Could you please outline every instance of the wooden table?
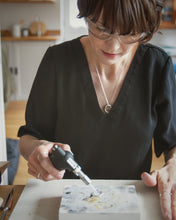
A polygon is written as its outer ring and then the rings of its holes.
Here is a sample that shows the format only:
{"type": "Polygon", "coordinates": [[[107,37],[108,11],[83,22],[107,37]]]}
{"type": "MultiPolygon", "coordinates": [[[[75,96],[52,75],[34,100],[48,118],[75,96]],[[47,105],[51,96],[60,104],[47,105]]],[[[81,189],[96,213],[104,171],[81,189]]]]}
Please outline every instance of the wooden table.
{"type": "MultiPolygon", "coordinates": [[[[5,219],[6,220],[8,220],[18,200],[25,186],[23,185],[1,185],[0,188],[0,198],[1,196],[4,200],[6,198],[12,187],[13,189],[13,198],[12,207],[9,211],[8,209],[5,219]]],[[[2,210],[0,210],[0,218],[2,214],[2,210]]]]}

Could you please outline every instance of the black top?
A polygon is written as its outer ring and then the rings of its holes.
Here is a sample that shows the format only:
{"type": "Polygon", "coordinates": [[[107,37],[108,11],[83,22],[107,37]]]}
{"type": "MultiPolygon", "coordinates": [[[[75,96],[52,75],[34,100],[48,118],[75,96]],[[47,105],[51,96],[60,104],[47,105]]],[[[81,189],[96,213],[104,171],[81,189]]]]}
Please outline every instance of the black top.
{"type": "MultiPolygon", "coordinates": [[[[152,139],[154,136],[155,146],[155,151],[158,157],[165,150],[171,148],[176,145],[176,87],[175,76],[171,59],[164,51],[150,44],[140,45],[135,55],[127,74],[122,87],[110,113],[106,116],[100,109],[85,54],[79,38],[49,48],[46,53],[40,65],[28,100],[26,112],[26,125],[21,127],[19,130],[18,136],[29,134],[41,139],[69,144],[75,156],[75,159],[87,175],[92,178],[113,179],[139,179],[142,172],[150,170],[152,149],[151,148],[152,139]]],[[[74,177],[74,175],[67,173],[65,178],[74,177]]]]}

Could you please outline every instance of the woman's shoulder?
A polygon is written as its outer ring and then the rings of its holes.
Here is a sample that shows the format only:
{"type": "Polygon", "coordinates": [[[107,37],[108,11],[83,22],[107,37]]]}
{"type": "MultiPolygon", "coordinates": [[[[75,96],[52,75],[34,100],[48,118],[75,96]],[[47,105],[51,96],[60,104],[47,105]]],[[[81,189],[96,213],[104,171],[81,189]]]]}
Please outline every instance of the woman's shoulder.
{"type": "Polygon", "coordinates": [[[60,53],[62,51],[74,50],[72,49],[75,47],[79,50],[80,47],[81,49],[80,37],[79,37],[68,41],[66,41],[62,42],[56,45],[50,47],[49,50],[53,51],[55,53],[60,53]]]}
{"type": "Polygon", "coordinates": [[[171,60],[171,57],[167,54],[165,50],[158,46],[148,43],[146,44],[141,44],[139,48],[139,53],[137,54],[141,57],[143,57],[143,59],[142,59],[144,63],[148,63],[150,62],[152,66],[155,62],[156,65],[165,66],[165,64],[169,61],[167,60],[171,60]]]}
{"type": "Polygon", "coordinates": [[[160,58],[162,57],[167,59],[169,56],[163,48],[153,44],[149,43],[145,44],[141,44],[140,47],[143,52],[144,50],[146,54],[147,53],[154,58],[155,57],[160,57],[160,58]]]}

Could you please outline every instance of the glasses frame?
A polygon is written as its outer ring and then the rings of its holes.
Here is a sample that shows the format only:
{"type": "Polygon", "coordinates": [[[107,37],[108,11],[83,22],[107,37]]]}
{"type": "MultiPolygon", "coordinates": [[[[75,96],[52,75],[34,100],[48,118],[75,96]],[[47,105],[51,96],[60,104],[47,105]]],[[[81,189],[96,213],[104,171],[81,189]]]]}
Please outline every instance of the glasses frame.
{"type": "Polygon", "coordinates": [[[141,33],[139,33],[128,35],[121,35],[117,33],[113,34],[106,32],[108,31],[99,30],[100,29],[97,24],[93,22],[90,18],[87,17],[86,20],[88,26],[88,30],[92,35],[98,39],[103,40],[109,40],[113,38],[117,38],[121,43],[127,44],[131,44],[136,43],[143,39],[146,35],[146,33],[145,32],[141,33]],[[92,24],[94,27],[95,28],[100,31],[105,36],[99,36],[93,32],[89,26],[89,24],[92,24]],[[128,37],[132,37],[132,41],[127,40],[127,38],[130,38],[128,37]],[[141,36],[138,37],[138,35],[139,35],[141,36]],[[137,40],[136,38],[137,37],[137,40]]]}

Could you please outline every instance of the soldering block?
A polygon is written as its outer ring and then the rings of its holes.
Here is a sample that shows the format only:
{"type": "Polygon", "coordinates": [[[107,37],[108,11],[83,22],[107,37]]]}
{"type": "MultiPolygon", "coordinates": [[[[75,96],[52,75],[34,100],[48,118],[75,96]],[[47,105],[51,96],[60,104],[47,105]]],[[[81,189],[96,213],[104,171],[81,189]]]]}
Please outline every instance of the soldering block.
{"type": "Polygon", "coordinates": [[[125,220],[140,220],[140,212],[138,204],[136,190],[134,185],[116,186],[105,185],[97,186],[95,187],[102,193],[98,196],[93,196],[91,187],[87,186],[72,185],[70,186],[66,186],[64,189],[59,211],[59,220],[74,220],[72,219],[81,220],[88,220],[92,219],[101,220],[118,220],[116,219],[125,220]]]}

